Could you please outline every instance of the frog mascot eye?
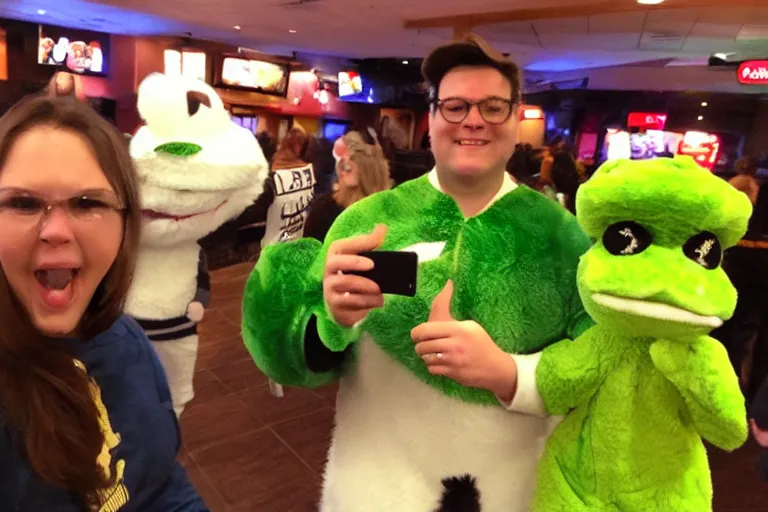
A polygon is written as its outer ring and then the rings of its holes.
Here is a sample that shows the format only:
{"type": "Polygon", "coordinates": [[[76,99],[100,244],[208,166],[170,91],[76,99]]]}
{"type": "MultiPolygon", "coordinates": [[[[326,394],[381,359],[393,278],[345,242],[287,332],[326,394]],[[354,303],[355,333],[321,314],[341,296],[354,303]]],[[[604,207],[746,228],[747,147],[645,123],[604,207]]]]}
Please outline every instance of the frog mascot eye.
{"type": "Polygon", "coordinates": [[[716,234],[709,232],[702,232],[689,238],[683,246],[683,251],[686,257],[707,269],[713,270],[719,267],[722,259],[722,249],[716,234]]]}
{"type": "Polygon", "coordinates": [[[642,226],[634,222],[629,221],[625,222],[620,222],[609,226],[603,235],[603,244],[609,253],[616,256],[623,255],[632,255],[640,253],[646,250],[651,244],[653,240],[651,234],[642,226]]]}
{"type": "Polygon", "coordinates": [[[532,512],[579,512],[617,510],[624,512],[669,511],[712,511],[712,486],[703,439],[728,451],[743,445],[747,436],[745,402],[725,348],[707,334],[734,313],[737,293],[720,265],[723,251],[736,244],[745,233],[752,208],[747,196],[686,157],[640,161],[607,162],[580,188],[577,197],[578,222],[595,243],[579,261],[578,288],[584,307],[597,324],[573,341],[566,340],[544,349],[534,376],[546,410],[553,415],[566,415],[549,439],[541,462],[532,512]]]}

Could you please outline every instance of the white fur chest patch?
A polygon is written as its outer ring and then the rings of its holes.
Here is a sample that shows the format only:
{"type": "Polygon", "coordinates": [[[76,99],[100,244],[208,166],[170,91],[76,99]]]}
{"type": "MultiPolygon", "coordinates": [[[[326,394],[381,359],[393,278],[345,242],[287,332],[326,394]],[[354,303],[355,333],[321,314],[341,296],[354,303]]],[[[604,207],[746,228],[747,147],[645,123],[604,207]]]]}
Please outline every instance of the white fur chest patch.
{"type": "Polygon", "coordinates": [[[554,421],[507,411],[497,406],[481,406],[453,399],[431,388],[383,352],[368,335],[364,334],[358,344],[358,355],[354,371],[342,379],[337,401],[336,426],[327,468],[322,508],[322,512],[387,512],[396,510],[426,512],[436,509],[443,490],[441,481],[445,478],[468,474],[476,478],[484,511],[527,512],[535,483],[535,470],[546,440],[554,425],[554,421]]]}
{"type": "Polygon", "coordinates": [[[400,250],[404,252],[415,252],[417,255],[419,264],[438,259],[442,253],[446,245],[445,240],[440,242],[423,242],[415,244],[400,250]]]}

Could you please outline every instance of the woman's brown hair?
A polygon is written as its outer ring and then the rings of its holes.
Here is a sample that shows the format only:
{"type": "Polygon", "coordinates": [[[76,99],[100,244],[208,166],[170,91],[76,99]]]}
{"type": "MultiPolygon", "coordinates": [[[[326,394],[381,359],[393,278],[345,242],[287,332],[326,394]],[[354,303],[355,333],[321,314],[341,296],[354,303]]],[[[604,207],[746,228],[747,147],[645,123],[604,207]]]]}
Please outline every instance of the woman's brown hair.
{"type": "Polygon", "coordinates": [[[307,163],[301,159],[305,153],[308,142],[308,137],[306,133],[296,128],[291,128],[280,143],[274,155],[272,162],[271,169],[274,170],[288,169],[305,166],[307,163]]]}
{"type": "Polygon", "coordinates": [[[385,156],[383,149],[377,138],[372,138],[371,143],[367,143],[361,133],[356,131],[350,131],[343,136],[343,143],[347,148],[350,160],[358,167],[358,186],[350,189],[338,185],[334,194],[334,198],[338,204],[345,208],[357,201],[374,193],[391,188],[392,183],[389,170],[389,163],[385,156]]]}
{"type": "MultiPolygon", "coordinates": [[[[0,268],[0,404],[7,428],[17,441],[34,472],[44,481],[54,486],[79,494],[89,508],[99,507],[99,491],[111,483],[97,464],[97,458],[102,449],[104,437],[99,424],[99,414],[91,395],[88,376],[76,366],[71,344],[47,337],[35,328],[28,313],[10,288],[5,271],[0,268]]],[[[71,96],[40,95],[24,99],[9,110],[0,120],[0,174],[12,148],[21,135],[40,126],[75,132],[88,141],[102,170],[124,206],[123,243],[112,266],[98,287],[77,329],[77,338],[86,341],[107,330],[121,315],[125,298],[132,279],[141,224],[138,187],[135,170],[123,137],[112,125],[88,106],[71,96]]]]}

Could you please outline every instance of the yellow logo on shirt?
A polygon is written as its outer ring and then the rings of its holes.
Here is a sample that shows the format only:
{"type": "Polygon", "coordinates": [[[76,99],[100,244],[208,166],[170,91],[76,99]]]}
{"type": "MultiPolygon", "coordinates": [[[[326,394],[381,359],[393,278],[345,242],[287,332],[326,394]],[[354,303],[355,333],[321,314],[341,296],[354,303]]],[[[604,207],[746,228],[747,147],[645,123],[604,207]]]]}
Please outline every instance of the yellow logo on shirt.
{"type": "MultiPolygon", "coordinates": [[[[94,380],[90,379],[89,384],[92,398],[97,408],[99,415],[99,423],[105,440],[102,450],[97,459],[98,464],[107,480],[112,476],[112,457],[111,450],[115,449],[121,442],[120,435],[113,431],[109,420],[108,414],[101,398],[100,389],[94,380]]],[[[117,512],[128,503],[130,497],[124,482],[125,461],[121,459],[115,463],[114,484],[98,492],[101,505],[97,512],[117,512]]],[[[75,364],[82,370],[87,371],[81,362],[76,360],[75,364]]]]}

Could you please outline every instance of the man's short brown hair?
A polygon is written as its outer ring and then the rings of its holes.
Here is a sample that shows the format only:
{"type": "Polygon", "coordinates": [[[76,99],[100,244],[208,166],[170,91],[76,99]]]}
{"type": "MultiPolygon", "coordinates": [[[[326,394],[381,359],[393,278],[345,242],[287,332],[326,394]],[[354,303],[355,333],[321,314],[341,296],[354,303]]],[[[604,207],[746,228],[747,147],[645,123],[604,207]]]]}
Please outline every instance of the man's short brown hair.
{"type": "Polygon", "coordinates": [[[440,82],[449,71],[459,66],[477,66],[488,67],[498,70],[512,85],[511,98],[514,102],[519,102],[521,98],[521,87],[520,72],[517,64],[507,58],[492,48],[480,37],[470,32],[464,37],[442,46],[435,48],[424,60],[422,64],[422,74],[436,97],[440,82]]]}

